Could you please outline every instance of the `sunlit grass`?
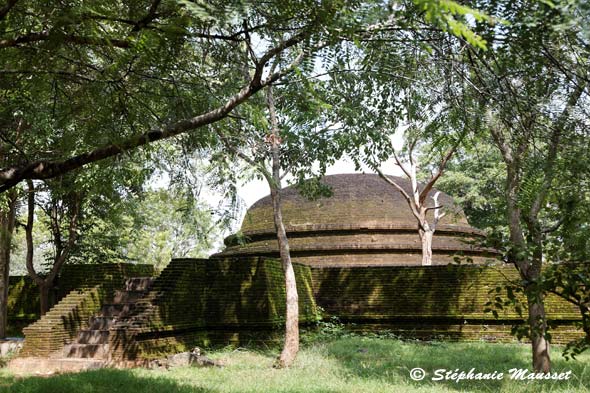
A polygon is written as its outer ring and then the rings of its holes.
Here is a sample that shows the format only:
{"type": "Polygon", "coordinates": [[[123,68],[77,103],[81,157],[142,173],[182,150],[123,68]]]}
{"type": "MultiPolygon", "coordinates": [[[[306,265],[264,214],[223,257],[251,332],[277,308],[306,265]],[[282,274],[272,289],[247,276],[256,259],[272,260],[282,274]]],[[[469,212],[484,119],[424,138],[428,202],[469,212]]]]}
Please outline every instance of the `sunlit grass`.
{"type": "Polygon", "coordinates": [[[554,371],[572,370],[574,376],[568,381],[529,382],[508,380],[492,381],[435,382],[430,380],[432,371],[439,368],[468,370],[473,367],[482,372],[502,371],[506,372],[511,368],[529,368],[529,347],[525,345],[478,343],[411,342],[392,339],[353,336],[349,337],[315,341],[306,345],[302,350],[294,366],[286,370],[272,369],[276,350],[226,349],[209,353],[210,358],[223,359],[226,364],[225,368],[181,368],[169,370],[101,370],[43,378],[36,377],[16,378],[4,371],[0,375],[0,391],[21,392],[103,392],[107,393],[128,392],[158,392],[358,392],[446,392],[455,391],[494,392],[590,392],[590,356],[586,354],[573,361],[565,361],[556,349],[553,354],[554,371]],[[410,379],[408,371],[415,367],[421,367],[431,375],[418,382],[410,379]]]}

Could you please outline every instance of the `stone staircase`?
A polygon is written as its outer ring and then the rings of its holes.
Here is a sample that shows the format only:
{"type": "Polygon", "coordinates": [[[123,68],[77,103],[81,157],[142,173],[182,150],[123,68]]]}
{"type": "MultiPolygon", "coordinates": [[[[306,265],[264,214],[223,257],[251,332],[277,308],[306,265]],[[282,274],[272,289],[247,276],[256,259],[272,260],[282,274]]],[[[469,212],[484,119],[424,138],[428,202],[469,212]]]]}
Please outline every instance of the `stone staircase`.
{"type": "Polygon", "coordinates": [[[14,358],[9,365],[10,369],[15,373],[26,373],[33,369],[38,374],[46,375],[58,372],[78,371],[120,365],[117,361],[113,362],[110,346],[111,333],[118,329],[124,329],[126,325],[131,324],[133,320],[133,316],[150,306],[150,302],[142,301],[150,289],[154,281],[154,277],[135,277],[126,279],[123,289],[115,290],[111,299],[103,305],[98,313],[90,317],[87,328],[80,329],[73,341],[65,346],[61,350],[51,353],[48,358],[28,357],[14,358]]]}
{"type": "Polygon", "coordinates": [[[74,342],[65,346],[61,352],[55,355],[58,357],[73,358],[84,358],[99,359],[108,361],[111,360],[109,348],[109,340],[111,328],[116,324],[120,326],[126,324],[126,320],[132,315],[140,312],[149,305],[141,301],[148,292],[154,280],[152,277],[136,277],[127,279],[123,290],[116,290],[111,302],[103,305],[99,314],[91,317],[89,321],[89,325],[88,329],[80,330],[74,342]]]}

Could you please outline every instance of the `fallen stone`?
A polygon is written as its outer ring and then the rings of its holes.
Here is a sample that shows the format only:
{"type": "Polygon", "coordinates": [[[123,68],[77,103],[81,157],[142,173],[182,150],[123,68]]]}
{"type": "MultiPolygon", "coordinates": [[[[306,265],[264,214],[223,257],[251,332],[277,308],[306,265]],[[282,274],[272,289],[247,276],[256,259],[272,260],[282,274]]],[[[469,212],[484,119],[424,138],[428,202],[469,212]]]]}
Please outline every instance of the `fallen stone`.
{"type": "Polygon", "coordinates": [[[4,340],[0,341],[0,356],[3,357],[9,356],[18,353],[21,349],[23,345],[23,340],[21,339],[11,339],[9,340],[4,340]]]}
{"type": "Polygon", "coordinates": [[[168,356],[165,360],[157,360],[153,362],[154,366],[159,367],[165,366],[166,368],[183,367],[191,366],[198,367],[222,367],[225,365],[220,361],[211,359],[201,354],[200,348],[195,348],[189,352],[184,352],[168,356]]]}

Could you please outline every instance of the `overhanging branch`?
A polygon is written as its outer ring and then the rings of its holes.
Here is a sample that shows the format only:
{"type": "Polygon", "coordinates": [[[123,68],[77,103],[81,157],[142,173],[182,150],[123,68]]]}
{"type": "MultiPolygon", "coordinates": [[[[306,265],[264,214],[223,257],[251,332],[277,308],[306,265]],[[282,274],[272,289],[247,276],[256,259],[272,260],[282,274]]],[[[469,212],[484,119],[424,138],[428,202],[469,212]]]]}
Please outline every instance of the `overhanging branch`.
{"type": "Polygon", "coordinates": [[[287,66],[269,74],[266,78],[262,78],[263,71],[267,62],[282,51],[303,41],[309,35],[309,31],[303,31],[267,51],[259,60],[253,77],[250,82],[237,93],[232,96],[222,105],[206,113],[153,129],[145,133],[131,137],[118,143],[114,143],[64,160],[40,160],[22,165],[0,169],[0,193],[6,191],[25,179],[47,179],[59,176],[93,162],[102,160],[150,143],[172,137],[218,121],[226,117],[231,111],[257,92],[295,69],[302,60],[304,53],[300,53],[294,61],[287,66]]]}

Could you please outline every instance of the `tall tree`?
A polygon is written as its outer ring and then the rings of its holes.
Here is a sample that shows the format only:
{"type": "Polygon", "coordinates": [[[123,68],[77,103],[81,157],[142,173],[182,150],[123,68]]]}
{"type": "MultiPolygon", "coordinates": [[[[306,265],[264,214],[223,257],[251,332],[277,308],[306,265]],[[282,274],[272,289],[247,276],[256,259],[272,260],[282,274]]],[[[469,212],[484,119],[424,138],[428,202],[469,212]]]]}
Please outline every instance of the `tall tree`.
{"type": "Polygon", "coordinates": [[[548,326],[544,303],[546,293],[542,281],[542,266],[547,257],[546,252],[547,237],[559,226],[551,216],[558,187],[560,161],[574,159],[568,146],[576,140],[587,138],[586,126],[588,119],[584,108],[588,101],[587,88],[588,35],[580,28],[588,18],[588,8],[577,2],[518,4],[511,2],[474,2],[475,6],[508,22],[491,28],[483,24],[477,24],[475,31],[487,40],[491,50],[482,51],[467,45],[460,39],[443,45],[432,45],[433,50],[442,54],[449,60],[460,59],[449,71],[463,80],[462,99],[454,104],[474,118],[478,117],[484,121],[474,123],[480,136],[495,146],[503,162],[496,167],[505,170],[503,177],[504,221],[507,232],[506,259],[516,267],[521,277],[528,310],[528,324],[527,335],[531,340],[533,367],[536,371],[548,372],[551,367],[548,326]]]}
{"type": "MultiPolygon", "coordinates": [[[[65,190],[49,190],[50,195],[46,205],[41,208],[48,216],[50,230],[53,238],[54,252],[48,272],[43,275],[36,271],[33,262],[33,230],[35,210],[35,199],[36,191],[32,180],[27,180],[28,185],[27,194],[27,222],[25,227],[27,248],[26,263],[27,270],[29,275],[39,288],[40,294],[40,314],[44,315],[51,307],[51,296],[55,280],[68,258],[75,245],[77,238],[83,197],[80,192],[73,189],[65,190]],[[64,238],[63,229],[64,221],[67,221],[67,237],[64,238]]],[[[73,185],[69,183],[68,188],[73,185]]]]}
{"type": "Polygon", "coordinates": [[[544,238],[552,229],[542,212],[548,207],[548,201],[556,182],[556,172],[560,154],[565,153],[564,146],[570,137],[578,132],[584,117],[582,109],[587,101],[586,90],[588,77],[585,65],[589,55],[587,51],[572,53],[572,46],[584,45],[585,38],[576,31],[564,31],[554,25],[574,17],[559,2],[557,8],[538,3],[533,9],[510,6],[513,13],[510,26],[498,34],[490,32],[490,39],[500,47],[498,51],[483,54],[476,51],[467,51],[470,79],[479,96],[488,129],[496,146],[500,152],[506,168],[505,186],[506,216],[510,242],[509,259],[518,270],[523,280],[528,309],[529,335],[531,339],[533,364],[534,370],[548,372],[551,366],[546,314],[544,304],[545,295],[541,281],[542,268],[544,260],[544,238]],[[509,44],[504,41],[505,32],[516,36],[509,44]]]}
{"type": "MultiPolygon", "coordinates": [[[[302,168],[313,162],[299,145],[302,141],[296,137],[301,128],[289,128],[279,123],[272,85],[266,88],[266,117],[262,118],[259,113],[250,117],[251,124],[242,124],[242,135],[234,135],[233,139],[220,130],[218,131],[225,148],[234,155],[238,157],[265,179],[269,187],[273,211],[273,220],[277,236],[279,254],[284,274],[286,297],[285,339],[283,348],[276,365],[280,367],[289,367],[294,361],[299,349],[299,310],[297,286],[289,248],[289,243],[282,215],[281,195],[283,178],[288,174],[295,174],[298,167],[301,175],[302,168]],[[289,164],[299,160],[299,166],[289,168],[289,164]],[[244,146],[250,147],[249,152],[244,146]]],[[[285,101],[283,96],[283,106],[285,101]]]]}

